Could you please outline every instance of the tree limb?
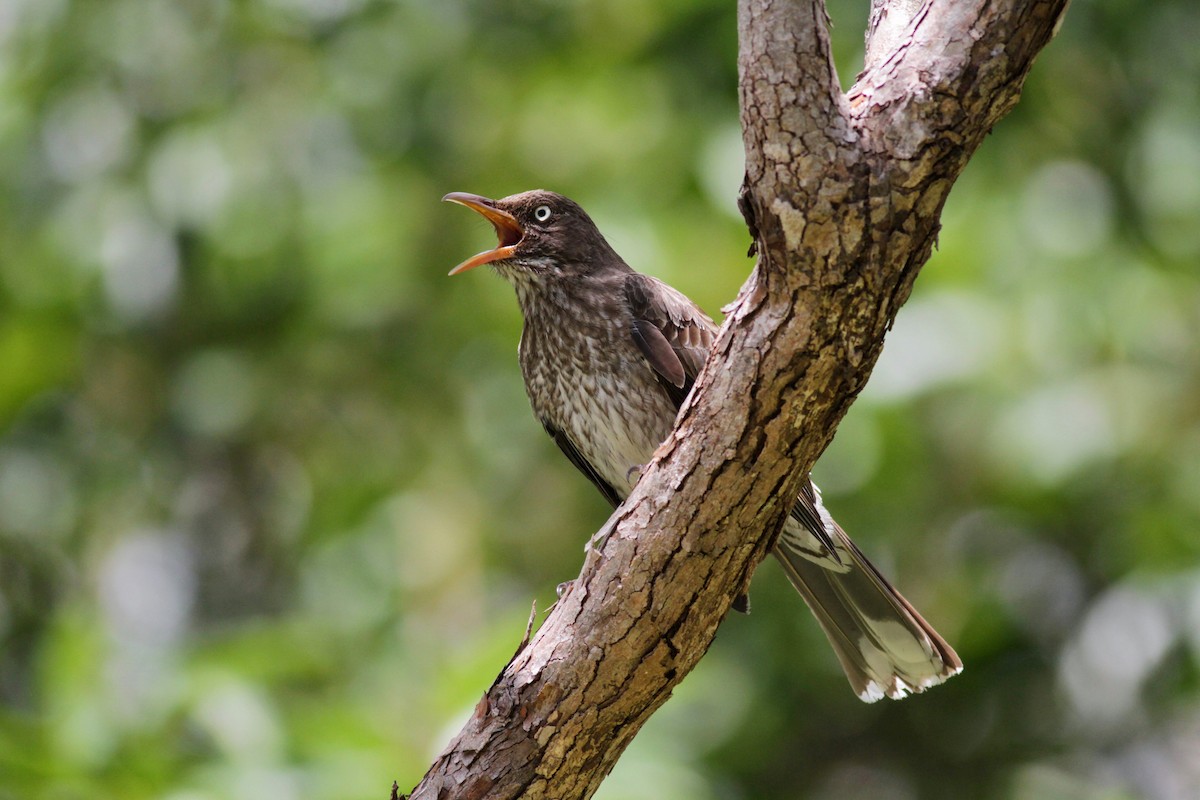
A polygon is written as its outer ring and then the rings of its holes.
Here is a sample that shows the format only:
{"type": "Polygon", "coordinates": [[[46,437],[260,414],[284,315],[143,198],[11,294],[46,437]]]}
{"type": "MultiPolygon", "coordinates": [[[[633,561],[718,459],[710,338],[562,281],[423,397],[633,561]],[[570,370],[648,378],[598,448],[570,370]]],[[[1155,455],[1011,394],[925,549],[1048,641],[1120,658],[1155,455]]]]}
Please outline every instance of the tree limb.
{"type": "Polygon", "coordinates": [[[866,47],[864,71],[869,71],[877,67],[880,61],[896,49],[900,43],[906,28],[928,0],[873,0],[866,33],[866,47]]]}
{"type": "Polygon", "coordinates": [[[954,181],[987,131],[1016,101],[1034,55],[1051,39],[1067,0],[988,2],[984,0],[931,0],[903,26],[878,20],[868,44],[868,68],[850,93],[842,95],[833,69],[824,5],[813,0],[740,0],[739,5],[739,71],[747,170],[744,198],[756,223],[759,263],[738,296],[671,437],[661,446],[629,498],[608,520],[603,548],[588,554],[582,572],[526,647],[520,649],[481,700],[474,714],[413,791],[413,798],[590,798],[641,726],[706,652],[720,622],[766,552],[802,481],[871,371],[890,323],[932,247],[942,206],[954,181]]]}

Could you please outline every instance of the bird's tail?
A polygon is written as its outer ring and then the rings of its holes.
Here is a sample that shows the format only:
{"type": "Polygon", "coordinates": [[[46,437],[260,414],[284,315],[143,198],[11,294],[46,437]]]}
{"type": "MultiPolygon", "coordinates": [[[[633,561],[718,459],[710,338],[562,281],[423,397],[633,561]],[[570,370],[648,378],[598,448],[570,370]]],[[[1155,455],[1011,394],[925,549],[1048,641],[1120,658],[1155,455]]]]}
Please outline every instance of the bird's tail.
{"type": "Polygon", "coordinates": [[[874,702],[884,697],[899,699],[938,684],[961,671],[962,663],[954,651],[903,596],[898,593],[834,522],[837,556],[842,563],[834,569],[788,545],[788,537],[782,537],[774,551],[792,584],[804,598],[826,634],[855,692],[865,702],[874,702]]]}

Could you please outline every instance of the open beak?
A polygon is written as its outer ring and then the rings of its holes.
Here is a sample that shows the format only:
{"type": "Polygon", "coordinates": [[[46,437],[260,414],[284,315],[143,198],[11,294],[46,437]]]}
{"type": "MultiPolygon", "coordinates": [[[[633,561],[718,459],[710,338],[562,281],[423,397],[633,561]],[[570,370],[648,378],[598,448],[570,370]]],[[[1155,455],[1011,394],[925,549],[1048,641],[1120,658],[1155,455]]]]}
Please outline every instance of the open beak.
{"type": "Polygon", "coordinates": [[[495,207],[495,201],[478,195],[453,191],[441,199],[462,205],[475,211],[491,222],[497,234],[498,244],[496,248],[482,252],[461,263],[450,271],[448,275],[455,275],[481,265],[512,258],[516,247],[524,236],[524,230],[512,215],[495,207]]]}

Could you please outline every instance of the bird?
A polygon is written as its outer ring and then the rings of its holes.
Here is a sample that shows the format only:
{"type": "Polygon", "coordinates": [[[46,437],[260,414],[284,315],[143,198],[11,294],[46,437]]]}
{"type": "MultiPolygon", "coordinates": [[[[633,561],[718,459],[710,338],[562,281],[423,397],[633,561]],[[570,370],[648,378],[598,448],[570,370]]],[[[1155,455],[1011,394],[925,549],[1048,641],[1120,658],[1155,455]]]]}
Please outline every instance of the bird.
{"type": "MultiPolygon", "coordinates": [[[[525,322],[517,351],[532,412],[571,463],[616,507],[629,495],[643,467],[671,432],[677,412],[691,390],[717,332],[717,325],[688,297],[657,278],[635,271],[618,255],[580,205],[559,193],[538,189],[498,199],[452,191],[442,199],[472,209],[494,226],[497,246],[474,255],[451,269],[452,276],[487,264],[513,287],[525,322]]],[[[772,552],[818,621],[855,693],[865,702],[902,698],[943,682],[963,669],[958,655],[867,558],[825,509],[818,488],[807,478],[782,529],[772,552]]]]}

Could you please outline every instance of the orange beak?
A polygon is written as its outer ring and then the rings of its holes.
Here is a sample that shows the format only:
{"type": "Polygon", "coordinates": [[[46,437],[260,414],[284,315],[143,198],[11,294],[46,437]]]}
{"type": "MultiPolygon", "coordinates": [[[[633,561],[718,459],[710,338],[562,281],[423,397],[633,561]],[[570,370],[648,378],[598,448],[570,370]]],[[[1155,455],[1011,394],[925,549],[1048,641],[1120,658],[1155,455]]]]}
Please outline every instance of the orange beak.
{"type": "Polygon", "coordinates": [[[495,201],[478,195],[453,191],[441,199],[462,205],[475,211],[491,222],[497,234],[498,244],[496,248],[479,253],[456,266],[448,274],[455,275],[485,264],[512,258],[516,247],[524,236],[524,229],[512,215],[495,207],[495,201]]]}

